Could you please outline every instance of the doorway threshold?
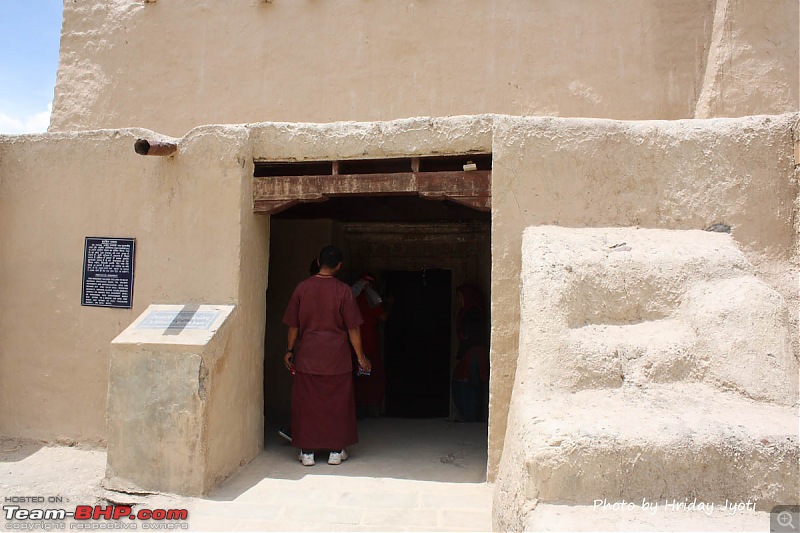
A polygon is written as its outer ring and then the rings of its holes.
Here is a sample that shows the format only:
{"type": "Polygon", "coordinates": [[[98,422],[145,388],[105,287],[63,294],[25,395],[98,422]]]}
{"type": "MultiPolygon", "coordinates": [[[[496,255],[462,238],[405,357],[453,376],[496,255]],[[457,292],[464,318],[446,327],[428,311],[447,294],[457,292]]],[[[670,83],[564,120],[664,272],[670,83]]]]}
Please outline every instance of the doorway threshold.
{"type": "Polygon", "coordinates": [[[359,531],[396,530],[454,531],[491,531],[492,486],[485,482],[487,454],[486,423],[454,423],[444,419],[373,418],[359,421],[359,444],[348,449],[351,457],[339,466],[327,465],[327,453],[316,453],[316,466],[304,467],[297,461],[297,451],[274,431],[268,436],[264,451],[208,497],[206,503],[195,510],[195,525],[201,528],[222,524],[231,527],[226,512],[234,513],[237,526],[255,530],[336,530],[359,531]]]}

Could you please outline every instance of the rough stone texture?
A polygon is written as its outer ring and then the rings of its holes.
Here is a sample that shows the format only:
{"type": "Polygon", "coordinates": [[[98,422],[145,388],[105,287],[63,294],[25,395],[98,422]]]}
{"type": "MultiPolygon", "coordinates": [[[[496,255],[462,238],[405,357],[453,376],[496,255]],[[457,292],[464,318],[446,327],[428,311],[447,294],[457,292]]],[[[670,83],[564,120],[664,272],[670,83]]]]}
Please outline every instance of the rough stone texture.
{"type": "Polygon", "coordinates": [[[489,475],[496,473],[506,428],[505,419],[514,380],[520,317],[519,308],[521,234],[529,225],[552,225],[574,227],[631,226],[676,229],[704,229],[719,221],[732,225],[732,235],[763,278],[778,291],[789,306],[793,326],[797,316],[797,278],[790,261],[797,242],[794,215],[798,194],[797,177],[792,154],[792,126],[797,122],[797,114],[772,117],[749,117],[738,119],[626,122],[580,119],[494,117],[492,197],[492,367],[489,475]]]}
{"type": "Polygon", "coordinates": [[[705,503],[752,502],[759,511],[796,500],[800,491],[800,447],[797,436],[798,362],[790,346],[787,307],[780,295],[757,278],[754,271],[729,235],[699,231],[676,231],[623,228],[575,229],[531,226],[524,235],[519,356],[502,461],[495,494],[495,527],[500,530],[519,530],[536,523],[534,510],[539,503],[590,505],[596,500],[639,502],[694,499],[705,503]]]}
{"type": "Polygon", "coordinates": [[[209,430],[209,405],[216,396],[227,393],[217,382],[220,375],[218,368],[235,355],[228,350],[235,306],[189,306],[198,312],[217,312],[218,316],[208,329],[143,329],[138,326],[151,312],[186,310],[182,305],[152,305],[113,341],[110,361],[107,417],[108,425],[108,465],[106,474],[109,487],[194,495],[206,494],[214,485],[218,476],[229,475],[233,469],[228,465],[213,464],[209,430]]]}
{"type": "Polygon", "coordinates": [[[695,113],[696,118],[751,115],[765,113],[776,114],[798,110],[800,95],[800,57],[798,50],[800,43],[800,3],[793,1],[771,0],[755,2],[744,0],[717,0],[712,35],[704,78],[695,113]]]}
{"type": "MultiPolygon", "coordinates": [[[[53,131],[138,126],[178,136],[201,124],[271,121],[322,122],[349,120],[377,121],[405,117],[495,113],[599,117],[631,119],[692,117],[703,80],[714,20],[714,0],[583,0],[575,2],[514,0],[472,3],[467,10],[459,0],[376,2],[337,0],[323,2],[204,0],[176,0],[145,3],[139,0],[65,2],[61,55],[51,127],[53,131]]],[[[761,106],[753,112],[785,112],[761,106]]]]}
{"type": "Polygon", "coordinates": [[[265,123],[248,125],[253,143],[253,157],[257,160],[270,161],[315,161],[441,155],[491,152],[494,115],[478,115],[435,118],[425,117],[404,119],[384,122],[340,122],[325,124],[297,123],[265,123]]]}
{"type": "Polygon", "coordinates": [[[202,355],[188,352],[169,353],[153,348],[127,352],[118,348],[112,351],[110,366],[108,417],[108,458],[107,475],[111,488],[122,490],[146,490],[198,495],[204,493],[205,459],[207,452],[204,410],[205,398],[201,398],[199,390],[203,368],[202,355]]]}
{"type": "MultiPolygon", "coordinates": [[[[641,230],[637,232],[591,230],[560,233],[550,229],[540,235],[529,229],[528,239],[539,239],[545,243],[529,254],[543,253],[552,266],[545,282],[538,279],[529,283],[540,284],[526,290],[525,297],[548,311],[540,316],[544,322],[533,326],[540,334],[554,330],[560,349],[540,352],[537,359],[538,371],[528,379],[545,388],[555,383],[570,391],[656,382],[705,381],[758,400],[793,405],[797,395],[797,364],[789,343],[788,310],[782,296],[752,275],[752,269],[729,235],[700,231],[663,232],[641,230]],[[613,251],[610,246],[623,243],[632,250],[613,251]]],[[[523,270],[523,281],[536,274],[523,270]]],[[[521,330],[521,341],[531,333],[521,330]]],[[[530,348],[521,344],[520,351],[530,348]]]]}

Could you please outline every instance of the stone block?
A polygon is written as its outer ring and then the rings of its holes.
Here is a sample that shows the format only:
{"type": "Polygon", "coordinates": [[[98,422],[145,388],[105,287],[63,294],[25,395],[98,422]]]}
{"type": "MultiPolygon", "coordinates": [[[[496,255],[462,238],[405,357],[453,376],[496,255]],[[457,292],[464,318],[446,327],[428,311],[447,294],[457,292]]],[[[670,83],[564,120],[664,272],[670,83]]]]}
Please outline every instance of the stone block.
{"type": "Polygon", "coordinates": [[[209,394],[213,394],[210,375],[213,368],[225,354],[228,319],[236,307],[231,305],[152,305],[112,342],[108,397],[108,456],[106,484],[111,488],[172,492],[190,495],[206,494],[214,480],[209,458],[209,441],[207,431],[209,394]]]}
{"type": "Polygon", "coordinates": [[[508,420],[508,429],[494,499],[494,528],[517,531],[537,522],[535,508],[542,504],[588,506],[599,500],[613,502],[698,502],[719,507],[731,502],[749,504],[751,512],[768,511],[773,505],[794,503],[800,493],[800,446],[797,435],[798,365],[791,348],[788,306],[781,295],[759,278],[729,235],[709,232],[620,228],[575,229],[531,226],[524,232],[519,356],[508,420]]]}

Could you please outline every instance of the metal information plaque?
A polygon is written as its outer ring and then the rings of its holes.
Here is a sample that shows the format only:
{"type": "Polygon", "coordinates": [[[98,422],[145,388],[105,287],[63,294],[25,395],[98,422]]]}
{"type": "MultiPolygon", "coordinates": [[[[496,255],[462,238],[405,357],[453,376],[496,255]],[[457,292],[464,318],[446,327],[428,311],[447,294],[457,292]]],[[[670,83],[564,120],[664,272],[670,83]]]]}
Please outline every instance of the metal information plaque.
{"type": "Polygon", "coordinates": [[[208,330],[212,325],[219,315],[219,311],[153,311],[140,323],[136,327],[136,329],[187,329],[208,330]]]}
{"type": "Polygon", "coordinates": [[[85,242],[83,269],[82,297],[81,305],[88,306],[119,308],[131,308],[133,295],[135,255],[135,238],[125,238],[86,237],[85,242]]]}

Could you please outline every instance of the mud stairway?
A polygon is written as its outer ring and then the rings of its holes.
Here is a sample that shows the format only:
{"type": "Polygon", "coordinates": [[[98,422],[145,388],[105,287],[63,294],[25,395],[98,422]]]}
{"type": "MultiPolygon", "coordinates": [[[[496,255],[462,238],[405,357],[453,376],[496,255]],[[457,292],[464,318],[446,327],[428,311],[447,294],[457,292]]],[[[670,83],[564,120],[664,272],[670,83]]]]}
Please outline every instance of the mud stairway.
{"type": "Polygon", "coordinates": [[[757,278],[750,264],[728,234],[696,231],[530,227],[525,231],[523,253],[519,357],[494,505],[496,530],[707,530],[766,529],[772,506],[796,503],[800,494],[797,428],[798,365],[791,346],[787,306],[781,295],[757,278]]]}

